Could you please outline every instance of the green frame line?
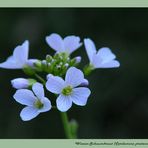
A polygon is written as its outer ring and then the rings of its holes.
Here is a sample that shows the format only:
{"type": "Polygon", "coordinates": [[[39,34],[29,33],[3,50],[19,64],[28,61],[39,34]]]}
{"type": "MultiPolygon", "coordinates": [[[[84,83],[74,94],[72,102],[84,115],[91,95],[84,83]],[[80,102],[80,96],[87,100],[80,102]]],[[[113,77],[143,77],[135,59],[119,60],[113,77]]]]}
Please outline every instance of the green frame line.
{"type": "Polygon", "coordinates": [[[148,7],[148,0],[31,0],[0,0],[0,7],[148,7]]]}

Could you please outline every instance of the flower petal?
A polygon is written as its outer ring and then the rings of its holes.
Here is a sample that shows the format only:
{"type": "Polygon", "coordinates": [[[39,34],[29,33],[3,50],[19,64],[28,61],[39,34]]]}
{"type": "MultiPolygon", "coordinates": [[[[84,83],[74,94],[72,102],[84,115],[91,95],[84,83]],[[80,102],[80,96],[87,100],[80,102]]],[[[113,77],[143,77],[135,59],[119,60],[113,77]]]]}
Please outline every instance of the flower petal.
{"type": "Polygon", "coordinates": [[[80,87],[78,88],[74,88],[73,90],[73,94],[72,92],[71,98],[73,102],[74,103],[81,106],[85,106],[87,102],[87,100],[90,94],[91,93],[89,89],[84,87],[80,87]]]}
{"type": "Polygon", "coordinates": [[[72,105],[72,101],[70,96],[65,96],[61,94],[57,99],[56,102],[58,110],[62,111],[60,112],[65,112],[69,109],[70,109],[72,105]]]}
{"type": "Polygon", "coordinates": [[[113,54],[111,50],[107,47],[102,47],[104,48],[100,48],[97,53],[97,55],[101,57],[104,63],[108,62],[116,58],[115,54],[113,54]]]}
{"type": "Polygon", "coordinates": [[[13,56],[15,59],[16,60],[20,63],[21,63],[23,67],[24,63],[25,65],[28,59],[29,46],[29,42],[26,40],[23,44],[18,46],[14,49],[13,56]]]}
{"type": "Polygon", "coordinates": [[[120,64],[117,60],[113,60],[107,63],[105,63],[101,65],[98,67],[95,68],[116,68],[120,66],[120,64]]]}
{"type": "Polygon", "coordinates": [[[64,50],[70,54],[80,47],[82,44],[81,42],[80,44],[80,38],[76,36],[68,36],[64,38],[64,50]]]}
{"type": "Polygon", "coordinates": [[[31,106],[33,105],[36,99],[36,98],[33,93],[32,91],[25,89],[19,89],[21,90],[17,90],[13,97],[14,97],[15,100],[19,103],[24,105],[31,106]]]}
{"type": "Polygon", "coordinates": [[[40,99],[44,98],[44,90],[43,85],[37,82],[38,83],[33,84],[33,85],[32,89],[35,94],[36,95],[38,99],[40,99]]]}
{"type": "Polygon", "coordinates": [[[11,69],[21,69],[22,68],[22,64],[15,60],[16,59],[12,56],[11,56],[8,58],[7,59],[5,62],[1,63],[0,64],[0,68],[11,69]]]}
{"type": "Polygon", "coordinates": [[[82,80],[84,81],[78,86],[83,87],[85,87],[89,85],[89,81],[86,79],[82,80]]]}
{"type": "Polygon", "coordinates": [[[46,41],[49,46],[53,49],[58,52],[62,52],[64,49],[63,38],[62,40],[61,36],[55,33],[52,34],[46,37],[46,41]]]}
{"type": "Polygon", "coordinates": [[[102,65],[103,61],[103,59],[99,56],[96,54],[94,54],[92,60],[91,64],[95,67],[93,68],[98,68],[102,65]]]}
{"type": "Polygon", "coordinates": [[[28,121],[34,118],[39,115],[38,109],[37,109],[34,107],[26,107],[21,111],[20,115],[22,120],[24,121],[28,121]]]}
{"type": "Polygon", "coordinates": [[[28,79],[22,78],[17,78],[12,80],[11,79],[11,83],[13,87],[13,88],[20,89],[28,88],[29,84],[29,83],[28,79]]]}
{"type": "Polygon", "coordinates": [[[66,84],[69,85],[73,85],[71,86],[75,87],[81,84],[84,80],[84,75],[82,71],[74,67],[70,67],[67,71],[65,79],[66,84]]]}
{"type": "Polygon", "coordinates": [[[84,39],[84,43],[87,54],[90,61],[91,62],[92,62],[92,58],[94,54],[96,54],[97,51],[96,50],[95,44],[94,43],[91,39],[87,38],[88,39],[84,39]]]}
{"type": "Polygon", "coordinates": [[[41,101],[43,104],[44,105],[43,108],[42,108],[37,111],[42,112],[46,112],[50,110],[52,106],[51,107],[51,102],[48,98],[44,97],[41,101]]]}
{"type": "Polygon", "coordinates": [[[65,83],[63,79],[57,76],[49,75],[48,74],[48,79],[46,83],[46,86],[47,90],[48,90],[53,93],[58,94],[60,94],[65,85],[65,83]]]}

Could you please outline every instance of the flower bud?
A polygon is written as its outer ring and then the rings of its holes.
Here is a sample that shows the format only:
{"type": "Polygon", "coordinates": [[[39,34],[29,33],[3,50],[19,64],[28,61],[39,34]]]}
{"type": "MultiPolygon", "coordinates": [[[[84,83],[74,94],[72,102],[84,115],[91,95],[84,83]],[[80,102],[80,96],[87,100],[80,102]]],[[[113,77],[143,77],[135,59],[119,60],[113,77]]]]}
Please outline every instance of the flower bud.
{"type": "Polygon", "coordinates": [[[67,68],[69,65],[67,62],[64,66],[67,68]]]}
{"type": "Polygon", "coordinates": [[[49,62],[51,62],[52,58],[53,59],[51,55],[47,55],[46,57],[46,61],[49,62]]]}
{"type": "Polygon", "coordinates": [[[32,79],[18,78],[11,80],[12,87],[16,89],[23,89],[27,88],[32,87],[33,84],[36,83],[36,80],[32,79]]]}
{"type": "Polygon", "coordinates": [[[61,65],[56,65],[56,68],[59,69],[61,68],[61,65]]]}
{"type": "Polygon", "coordinates": [[[60,62],[59,65],[62,66],[63,64],[63,62],[60,62]]]}
{"type": "Polygon", "coordinates": [[[94,66],[90,64],[88,65],[86,65],[83,70],[84,70],[84,74],[87,75],[88,75],[94,70],[94,66]]]}
{"type": "Polygon", "coordinates": [[[28,88],[29,84],[29,83],[28,79],[22,78],[18,78],[11,80],[11,84],[13,88],[19,89],[28,88]]]}
{"type": "Polygon", "coordinates": [[[46,64],[48,65],[49,68],[51,65],[51,63],[46,64]]]}
{"type": "Polygon", "coordinates": [[[43,65],[47,65],[47,61],[46,60],[42,60],[41,63],[43,65]]]}
{"type": "Polygon", "coordinates": [[[75,58],[76,62],[76,63],[80,63],[81,62],[81,58],[82,57],[78,56],[75,58]]]}
{"type": "Polygon", "coordinates": [[[35,68],[40,69],[41,69],[42,66],[42,62],[39,60],[35,62],[35,64],[34,62],[35,68]]]}
{"type": "Polygon", "coordinates": [[[27,61],[27,65],[31,67],[34,67],[34,64],[39,60],[35,59],[31,59],[27,61]]]}
{"type": "Polygon", "coordinates": [[[48,74],[46,77],[47,80],[52,77],[54,76],[52,74],[48,74]]]}
{"type": "Polygon", "coordinates": [[[27,65],[26,64],[23,68],[24,73],[28,75],[34,75],[35,73],[35,72],[34,68],[31,67],[27,65]]]}

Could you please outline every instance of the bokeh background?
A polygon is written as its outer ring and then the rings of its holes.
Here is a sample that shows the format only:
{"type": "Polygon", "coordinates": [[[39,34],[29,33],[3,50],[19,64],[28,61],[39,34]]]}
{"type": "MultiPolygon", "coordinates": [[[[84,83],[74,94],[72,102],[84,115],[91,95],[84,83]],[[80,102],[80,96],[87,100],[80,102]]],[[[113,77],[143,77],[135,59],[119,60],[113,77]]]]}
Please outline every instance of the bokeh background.
{"type": "MultiPolygon", "coordinates": [[[[93,72],[88,78],[90,82],[90,86],[92,93],[85,107],[80,107],[75,105],[68,111],[69,119],[76,119],[79,123],[78,138],[95,138],[99,139],[104,138],[148,138],[148,9],[113,8],[79,9],[69,8],[28,9],[22,8],[0,9],[0,10],[0,62],[4,62],[6,58],[12,54],[14,47],[23,43],[27,38],[30,42],[30,57],[35,58],[44,59],[46,54],[54,54],[53,50],[49,48],[45,41],[45,36],[55,32],[60,34],[63,37],[70,35],[77,35],[81,37],[81,39],[88,37],[94,40],[98,48],[106,46],[111,48],[116,55],[121,64],[120,68],[116,69],[99,69],[93,72]]],[[[21,121],[19,114],[23,106],[14,101],[13,96],[15,90],[11,87],[10,82],[11,79],[25,76],[21,70],[10,70],[0,69],[0,138],[26,138],[28,139],[33,138],[57,138],[65,138],[60,116],[59,112],[55,110],[42,114],[33,120],[26,122],[21,121]]],[[[81,55],[83,58],[80,68],[89,62],[85,51],[84,45],[71,56],[81,55]]]]}

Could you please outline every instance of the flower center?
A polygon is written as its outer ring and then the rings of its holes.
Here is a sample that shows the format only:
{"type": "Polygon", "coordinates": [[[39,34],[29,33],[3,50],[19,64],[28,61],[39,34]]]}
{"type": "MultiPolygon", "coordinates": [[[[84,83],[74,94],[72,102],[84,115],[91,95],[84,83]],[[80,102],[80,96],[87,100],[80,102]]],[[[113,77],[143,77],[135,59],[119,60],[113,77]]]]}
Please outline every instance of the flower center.
{"type": "Polygon", "coordinates": [[[35,107],[39,109],[43,108],[44,104],[38,99],[37,100],[34,105],[35,105],[35,107]]]}
{"type": "Polygon", "coordinates": [[[65,87],[62,91],[62,94],[66,96],[70,95],[72,92],[72,87],[70,86],[65,87]]]}

